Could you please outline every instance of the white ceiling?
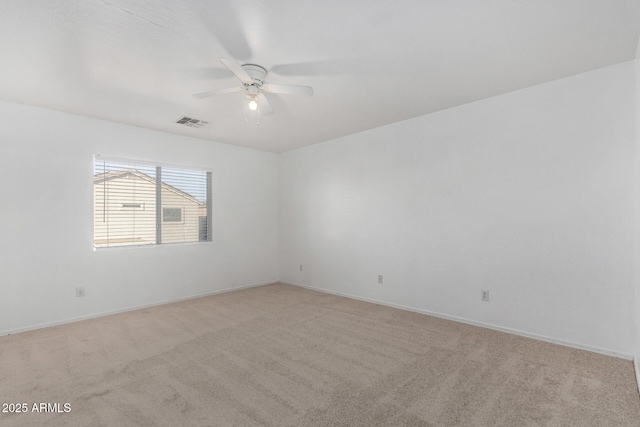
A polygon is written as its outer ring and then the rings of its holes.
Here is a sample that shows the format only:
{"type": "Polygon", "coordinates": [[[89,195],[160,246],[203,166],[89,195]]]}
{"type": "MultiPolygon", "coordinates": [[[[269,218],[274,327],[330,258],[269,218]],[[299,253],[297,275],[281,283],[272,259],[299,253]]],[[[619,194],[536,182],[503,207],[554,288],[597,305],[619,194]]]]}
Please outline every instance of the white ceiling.
{"type": "Polygon", "coordinates": [[[368,129],[635,58],[640,28],[640,0],[335,0],[313,1],[283,0],[3,0],[0,16],[0,99],[22,103],[238,145],[279,152],[368,129]],[[218,62],[220,57],[261,65],[268,70],[267,83],[310,85],[316,90],[314,98],[272,95],[268,96],[276,114],[261,117],[257,127],[241,92],[216,98],[196,99],[191,94],[235,86],[239,81],[218,62]],[[210,122],[206,127],[195,129],[174,123],[184,115],[210,122]]]}

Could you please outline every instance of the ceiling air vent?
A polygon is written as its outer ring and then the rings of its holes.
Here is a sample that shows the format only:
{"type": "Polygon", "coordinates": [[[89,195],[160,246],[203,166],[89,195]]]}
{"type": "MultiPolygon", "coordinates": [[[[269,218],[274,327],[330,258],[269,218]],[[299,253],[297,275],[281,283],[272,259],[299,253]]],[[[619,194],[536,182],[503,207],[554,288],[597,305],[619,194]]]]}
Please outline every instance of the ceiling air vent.
{"type": "Polygon", "coordinates": [[[177,121],[176,122],[176,123],[191,127],[197,128],[201,128],[209,123],[206,121],[201,120],[188,117],[183,117],[177,121]]]}

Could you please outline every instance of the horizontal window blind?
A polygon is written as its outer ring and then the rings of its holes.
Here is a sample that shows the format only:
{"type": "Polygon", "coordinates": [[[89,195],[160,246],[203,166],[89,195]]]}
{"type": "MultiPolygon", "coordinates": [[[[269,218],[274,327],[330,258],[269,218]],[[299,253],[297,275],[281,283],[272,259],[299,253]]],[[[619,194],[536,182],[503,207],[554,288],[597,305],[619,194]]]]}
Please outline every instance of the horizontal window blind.
{"type": "Polygon", "coordinates": [[[161,199],[162,215],[162,243],[189,242],[195,242],[206,239],[206,225],[207,212],[206,208],[207,180],[206,172],[193,170],[170,168],[162,168],[162,195],[161,199]],[[202,231],[201,227],[205,227],[202,231]]]}
{"type": "Polygon", "coordinates": [[[193,169],[156,166],[127,161],[106,159],[96,156],[94,163],[94,247],[99,248],[123,246],[211,241],[210,203],[211,173],[193,169]]]}

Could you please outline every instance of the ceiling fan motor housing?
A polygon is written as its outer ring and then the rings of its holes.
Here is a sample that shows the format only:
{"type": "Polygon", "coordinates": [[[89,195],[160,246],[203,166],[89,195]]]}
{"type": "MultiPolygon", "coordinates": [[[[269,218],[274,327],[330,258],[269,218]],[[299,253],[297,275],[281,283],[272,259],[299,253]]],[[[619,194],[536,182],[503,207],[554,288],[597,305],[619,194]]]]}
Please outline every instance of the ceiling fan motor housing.
{"type": "Polygon", "coordinates": [[[255,84],[259,87],[262,85],[267,74],[266,69],[258,65],[252,64],[245,64],[241,66],[247,73],[253,79],[255,84]]]}

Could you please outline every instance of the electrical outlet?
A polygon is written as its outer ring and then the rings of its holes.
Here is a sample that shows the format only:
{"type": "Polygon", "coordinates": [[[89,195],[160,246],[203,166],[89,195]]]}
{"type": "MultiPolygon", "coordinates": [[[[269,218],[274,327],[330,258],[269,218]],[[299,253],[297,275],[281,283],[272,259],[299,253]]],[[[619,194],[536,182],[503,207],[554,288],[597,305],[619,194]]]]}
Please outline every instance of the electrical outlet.
{"type": "Polygon", "coordinates": [[[84,287],[76,287],[76,297],[84,297],[85,295],[85,291],[84,287]]]}
{"type": "Polygon", "coordinates": [[[301,263],[299,266],[299,271],[303,271],[303,266],[301,263]]]}
{"type": "Polygon", "coordinates": [[[488,290],[484,290],[482,291],[481,292],[481,300],[484,301],[489,301],[489,292],[488,290]]]}
{"type": "Polygon", "coordinates": [[[383,284],[383,275],[378,275],[378,282],[379,284],[383,284]]]}

